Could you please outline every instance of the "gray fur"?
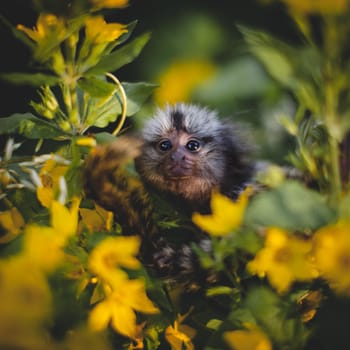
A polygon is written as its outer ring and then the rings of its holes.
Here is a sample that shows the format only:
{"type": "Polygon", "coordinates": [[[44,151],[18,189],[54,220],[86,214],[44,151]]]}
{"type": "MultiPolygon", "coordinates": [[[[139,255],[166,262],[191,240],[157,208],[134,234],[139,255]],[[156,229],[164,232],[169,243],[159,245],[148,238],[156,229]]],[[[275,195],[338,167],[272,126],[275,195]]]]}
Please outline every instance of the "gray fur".
{"type": "Polygon", "coordinates": [[[219,118],[216,112],[196,105],[180,103],[173,106],[168,105],[163,109],[158,109],[155,115],[145,123],[142,134],[144,142],[140,157],[136,161],[137,169],[144,181],[156,190],[167,193],[182,199],[195,209],[208,206],[208,202],[213,190],[218,189],[232,197],[247,181],[250,175],[249,167],[245,159],[247,148],[239,136],[239,132],[235,125],[219,118]],[[171,163],[170,156],[159,151],[157,144],[162,140],[181,133],[187,135],[191,138],[201,140],[201,148],[195,155],[190,154],[186,166],[191,167],[192,173],[190,177],[177,179],[168,177],[166,164],[171,163]]]}

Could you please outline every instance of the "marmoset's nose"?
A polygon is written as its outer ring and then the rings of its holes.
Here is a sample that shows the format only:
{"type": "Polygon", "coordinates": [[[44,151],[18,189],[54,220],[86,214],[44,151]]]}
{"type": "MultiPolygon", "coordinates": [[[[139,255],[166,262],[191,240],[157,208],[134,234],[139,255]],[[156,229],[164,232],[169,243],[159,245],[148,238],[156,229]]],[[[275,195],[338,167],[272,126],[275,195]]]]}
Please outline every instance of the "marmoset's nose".
{"type": "Polygon", "coordinates": [[[176,162],[177,161],[182,161],[186,159],[186,153],[184,149],[178,148],[176,150],[175,149],[171,155],[171,160],[176,162]]]}

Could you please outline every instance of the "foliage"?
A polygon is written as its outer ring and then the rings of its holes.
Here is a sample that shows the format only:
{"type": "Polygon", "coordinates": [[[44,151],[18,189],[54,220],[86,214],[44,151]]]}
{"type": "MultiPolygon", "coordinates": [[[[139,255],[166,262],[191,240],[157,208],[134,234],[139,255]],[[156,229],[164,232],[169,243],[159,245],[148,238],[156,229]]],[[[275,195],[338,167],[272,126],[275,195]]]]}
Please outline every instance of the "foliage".
{"type": "MultiPolygon", "coordinates": [[[[154,90],[155,84],[120,82],[114,72],[134,60],[150,38],[149,32],[129,41],[136,24],[107,23],[102,13],[111,8],[122,8],[128,4],[123,0],[63,1],[58,5],[56,1],[37,1],[38,19],[33,30],[20,25],[11,29],[15,37],[30,48],[33,58],[31,72],[3,73],[1,78],[16,84],[30,84],[38,88],[38,99],[29,103],[32,111],[0,118],[0,133],[9,137],[0,161],[0,255],[0,305],[0,347],[26,349],[79,349],[85,346],[94,349],[267,349],[315,349],[347,348],[350,343],[346,328],[349,320],[350,271],[349,152],[349,87],[348,43],[350,3],[346,0],[332,1],[281,0],[298,27],[301,40],[296,44],[289,44],[263,31],[239,27],[248,48],[269,74],[295,101],[295,113],[279,119],[295,140],[296,148],[287,157],[299,173],[292,181],[279,166],[272,166],[257,178],[265,189],[257,191],[250,185],[234,203],[216,192],[212,198],[212,215],[193,214],[193,222],[209,234],[212,248],[210,252],[199,246],[193,246],[203,270],[219,277],[189,293],[183,293],[181,286],[173,289],[139,260],[140,237],[125,236],[111,214],[85,197],[82,185],[82,163],[97,144],[111,142],[118,136],[127,117],[135,115],[154,90]],[[24,146],[34,141],[34,149],[24,150],[24,146]],[[113,132],[105,131],[113,125],[113,132]]],[[[192,60],[174,66],[164,77],[164,84],[169,84],[179,71],[193,73],[186,89],[193,89],[202,74],[208,79],[215,70],[209,63],[192,60]]],[[[169,221],[160,223],[169,227],[182,225],[169,214],[169,221]]],[[[166,94],[158,94],[159,101],[164,101],[166,94]]]]}

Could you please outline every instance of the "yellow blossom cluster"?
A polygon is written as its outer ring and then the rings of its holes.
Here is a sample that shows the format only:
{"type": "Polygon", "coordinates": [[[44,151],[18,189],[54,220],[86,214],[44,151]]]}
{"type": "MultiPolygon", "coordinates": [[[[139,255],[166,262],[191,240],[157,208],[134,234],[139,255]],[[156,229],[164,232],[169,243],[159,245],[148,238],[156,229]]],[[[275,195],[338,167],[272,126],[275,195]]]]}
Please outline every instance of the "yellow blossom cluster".
{"type": "Polygon", "coordinates": [[[86,38],[94,44],[105,44],[109,42],[113,41],[119,37],[124,33],[127,32],[126,26],[119,23],[113,23],[107,24],[102,16],[95,16],[86,18],[86,30],[85,28],[86,38]]]}
{"type": "Polygon", "coordinates": [[[155,99],[158,105],[163,105],[167,103],[172,104],[178,102],[185,102],[190,100],[191,96],[195,89],[210,79],[214,75],[216,70],[214,65],[209,61],[194,59],[190,60],[179,60],[172,63],[158,78],[160,87],[155,93],[155,99]]]}
{"type": "Polygon", "coordinates": [[[89,325],[92,330],[98,331],[106,329],[109,324],[119,333],[136,341],[142,339],[142,325],[138,325],[136,319],[136,311],[150,314],[157,313],[158,310],[151,301],[146,294],[146,290],[144,281],[140,279],[129,279],[128,275],[123,268],[130,269],[138,269],[141,265],[139,261],[136,257],[139,249],[140,241],[138,237],[124,237],[108,237],[98,244],[91,253],[89,259],[89,267],[91,271],[98,279],[102,286],[104,293],[104,298],[95,305],[90,314],[89,319],[89,325]]]}
{"type": "Polygon", "coordinates": [[[93,4],[96,9],[107,8],[122,8],[128,5],[128,0],[91,0],[90,2],[93,4]]]}
{"type": "Polygon", "coordinates": [[[59,163],[53,158],[49,158],[44,164],[41,169],[39,173],[40,182],[37,187],[37,197],[40,202],[44,207],[49,208],[51,204],[56,197],[60,190],[60,182],[67,170],[67,166],[59,163]]]}
{"type": "Polygon", "coordinates": [[[226,341],[232,349],[239,350],[272,350],[272,346],[269,339],[263,332],[258,329],[256,329],[250,325],[247,325],[247,329],[241,330],[237,330],[231,331],[224,333],[224,337],[226,341]]]}
{"type": "Polygon", "coordinates": [[[267,277],[271,284],[280,292],[286,292],[294,281],[307,281],[312,279],[318,277],[318,273],[313,263],[311,254],[312,246],[311,241],[291,235],[287,231],[277,228],[269,228],[266,233],[265,246],[258,253],[252,261],[248,263],[248,270],[254,274],[256,274],[260,277],[267,277]]]}
{"type": "Polygon", "coordinates": [[[350,223],[341,221],[334,224],[321,228],[310,238],[299,238],[283,229],[275,228],[271,228],[267,230],[266,238],[264,247],[247,266],[249,271],[262,277],[266,276],[272,285],[281,293],[288,291],[294,281],[310,281],[316,278],[323,278],[338,294],[345,295],[349,295],[350,291],[350,239],[349,235],[350,223]]]}
{"type": "Polygon", "coordinates": [[[62,39],[66,36],[65,26],[63,18],[60,18],[53,14],[45,14],[43,13],[39,15],[36,25],[33,29],[28,28],[21,24],[16,27],[26,33],[28,37],[38,44],[42,44],[46,43],[50,41],[50,39],[58,37],[62,39]]]}
{"type": "Polygon", "coordinates": [[[315,263],[321,275],[337,293],[344,295],[350,295],[350,221],[340,221],[336,223],[322,228],[317,231],[313,238],[315,263]]]}
{"type": "Polygon", "coordinates": [[[203,215],[198,213],[194,213],[192,219],[194,223],[209,233],[214,236],[224,236],[236,229],[241,225],[249,197],[252,191],[252,190],[249,186],[239,197],[235,203],[227,197],[219,193],[213,193],[211,200],[212,215],[203,215]]]}
{"type": "MultiPolygon", "coordinates": [[[[323,278],[339,294],[350,294],[350,221],[340,221],[339,222],[320,228],[309,238],[298,235],[285,229],[274,227],[269,227],[265,229],[264,246],[247,265],[248,271],[262,278],[266,277],[273,287],[280,293],[284,293],[288,291],[294,282],[302,282],[311,281],[318,278],[323,278]]],[[[243,221],[251,190],[247,188],[240,196],[236,202],[218,193],[213,194],[211,202],[212,214],[204,215],[197,213],[193,214],[193,222],[213,236],[224,237],[237,231],[243,221]]]]}
{"type": "Polygon", "coordinates": [[[334,15],[343,13],[350,9],[350,4],[348,0],[282,0],[290,9],[292,11],[299,14],[313,14],[334,15]]]}
{"type": "MultiPolygon", "coordinates": [[[[0,318],[0,348],[46,349],[49,344],[43,335],[45,331],[45,325],[51,315],[52,304],[50,287],[47,278],[47,274],[51,273],[61,265],[64,261],[65,254],[63,249],[68,239],[76,233],[78,221],[78,215],[79,199],[74,199],[69,208],[53,199],[50,208],[50,226],[41,226],[37,224],[29,224],[24,228],[23,247],[19,254],[14,255],[0,261],[0,277],[1,281],[0,302],[1,313],[0,318]]],[[[18,221],[18,215],[15,211],[13,219],[18,221]]]]}
{"type": "Polygon", "coordinates": [[[168,342],[174,350],[194,350],[194,346],[192,342],[192,338],[197,334],[195,329],[187,325],[183,324],[183,322],[189,314],[191,310],[189,312],[183,315],[178,315],[177,319],[175,320],[173,325],[168,326],[165,331],[165,337],[168,342]]]}

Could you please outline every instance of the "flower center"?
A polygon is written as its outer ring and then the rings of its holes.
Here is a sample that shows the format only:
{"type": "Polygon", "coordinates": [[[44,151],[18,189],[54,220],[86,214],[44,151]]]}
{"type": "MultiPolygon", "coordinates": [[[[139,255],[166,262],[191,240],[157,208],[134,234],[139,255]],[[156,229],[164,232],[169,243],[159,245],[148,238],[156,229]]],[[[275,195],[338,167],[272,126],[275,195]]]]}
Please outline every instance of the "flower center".
{"type": "Polygon", "coordinates": [[[275,252],[274,259],[275,261],[281,263],[285,263],[289,261],[291,256],[290,251],[287,247],[284,247],[279,249],[275,252]]]}

